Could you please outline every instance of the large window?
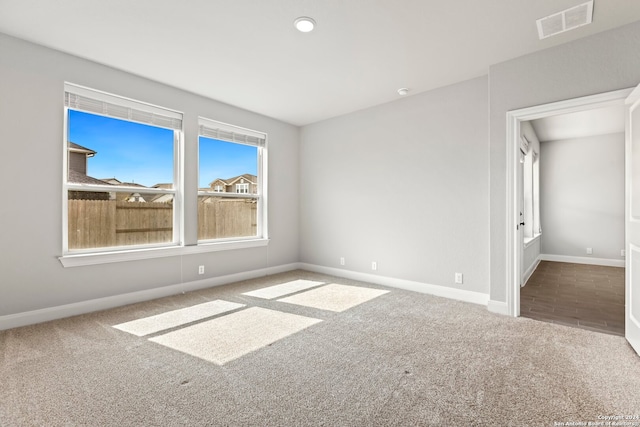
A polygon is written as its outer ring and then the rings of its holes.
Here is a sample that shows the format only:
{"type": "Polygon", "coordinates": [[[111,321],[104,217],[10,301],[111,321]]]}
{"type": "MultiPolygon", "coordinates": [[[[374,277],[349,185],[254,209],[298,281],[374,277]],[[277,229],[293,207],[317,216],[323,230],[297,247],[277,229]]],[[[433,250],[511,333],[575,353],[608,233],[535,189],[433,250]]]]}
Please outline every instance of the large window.
{"type": "Polygon", "coordinates": [[[199,118],[199,146],[198,237],[199,241],[216,241],[228,239],[259,238],[267,238],[266,215],[266,134],[206,119],[199,118]]]}
{"type": "Polygon", "coordinates": [[[240,248],[264,246],[268,243],[267,223],[266,134],[198,117],[199,133],[190,141],[184,141],[182,113],[72,84],[65,84],[63,211],[63,255],[60,260],[64,266],[73,266],[240,248]],[[198,188],[184,189],[182,181],[183,174],[198,171],[198,188]],[[197,236],[184,236],[183,223],[194,219],[197,210],[197,236]],[[184,158],[184,144],[198,144],[198,158],[184,158]]]}
{"type": "Polygon", "coordinates": [[[125,248],[176,245],[180,243],[180,222],[181,208],[178,204],[177,192],[180,166],[179,155],[182,138],[182,117],[180,113],[78,86],[65,84],[66,155],[64,189],[66,202],[64,206],[64,253],[92,252],[125,248]]]}

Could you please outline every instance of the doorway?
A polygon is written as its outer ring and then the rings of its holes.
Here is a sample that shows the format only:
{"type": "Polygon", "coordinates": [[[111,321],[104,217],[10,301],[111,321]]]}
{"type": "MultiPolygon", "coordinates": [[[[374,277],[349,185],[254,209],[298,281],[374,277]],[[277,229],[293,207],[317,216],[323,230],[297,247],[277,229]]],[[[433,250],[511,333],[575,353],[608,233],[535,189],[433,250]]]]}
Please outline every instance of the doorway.
{"type": "Polygon", "coordinates": [[[524,237],[524,244],[521,268],[522,274],[520,303],[520,316],[618,335],[624,335],[624,255],[625,223],[624,216],[625,194],[625,111],[624,104],[572,113],[555,115],[521,123],[521,161],[519,165],[523,172],[521,198],[521,220],[524,237]]]}
{"type": "Polygon", "coordinates": [[[624,105],[626,99],[631,93],[633,89],[628,89],[548,104],[509,112],[507,116],[507,171],[508,175],[507,184],[507,205],[509,210],[507,218],[507,278],[509,285],[507,289],[507,302],[510,316],[521,316],[520,287],[524,273],[522,263],[524,248],[522,243],[523,239],[523,232],[520,226],[521,222],[522,178],[520,171],[521,152],[520,148],[521,134],[521,123],[559,115],[582,112],[595,109],[624,105]]]}

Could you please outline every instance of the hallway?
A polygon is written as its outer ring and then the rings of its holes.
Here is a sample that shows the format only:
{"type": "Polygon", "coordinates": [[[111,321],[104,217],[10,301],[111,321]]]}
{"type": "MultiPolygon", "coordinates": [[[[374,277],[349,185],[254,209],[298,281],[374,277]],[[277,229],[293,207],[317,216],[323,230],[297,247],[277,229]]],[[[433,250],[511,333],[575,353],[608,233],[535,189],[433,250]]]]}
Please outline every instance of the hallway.
{"type": "Polygon", "coordinates": [[[545,261],[541,262],[525,286],[521,288],[520,305],[521,316],[538,320],[566,325],[616,335],[624,335],[625,283],[625,268],[545,261]]]}

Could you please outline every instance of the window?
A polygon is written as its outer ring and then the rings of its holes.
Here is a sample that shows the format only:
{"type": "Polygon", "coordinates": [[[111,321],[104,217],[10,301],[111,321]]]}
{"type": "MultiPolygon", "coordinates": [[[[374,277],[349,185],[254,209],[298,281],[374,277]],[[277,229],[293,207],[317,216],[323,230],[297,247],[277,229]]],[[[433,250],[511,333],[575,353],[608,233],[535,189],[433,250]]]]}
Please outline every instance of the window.
{"type": "Polygon", "coordinates": [[[70,254],[77,252],[96,252],[126,248],[178,245],[180,241],[180,225],[181,206],[177,205],[178,178],[180,174],[179,152],[182,139],[182,114],[170,110],[70,84],[65,84],[65,123],[66,129],[63,191],[65,195],[63,253],[70,254]]]}
{"type": "Polygon", "coordinates": [[[249,184],[247,183],[241,183],[236,185],[236,192],[240,194],[248,194],[249,192],[249,184]]]}
{"type": "Polygon", "coordinates": [[[206,119],[200,117],[198,153],[199,164],[198,221],[198,241],[236,240],[250,238],[267,238],[266,207],[266,134],[206,119]],[[224,192],[218,191],[218,184],[224,181],[230,190],[224,192]]]}
{"type": "Polygon", "coordinates": [[[525,224],[523,228],[524,234],[524,240],[526,244],[541,234],[540,217],[540,206],[539,201],[540,197],[539,190],[539,154],[530,142],[523,136],[521,146],[521,161],[523,165],[523,220],[525,224]]]}
{"type": "Polygon", "coordinates": [[[59,260],[66,267],[263,246],[268,244],[267,229],[266,134],[205,119],[199,117],[198,160],[184,159],[183,114],[168,109],[67,83],[65,87],[63,186],[63,253],[59,260]],[[198,244],[184,243],[184,200],[198,210],[198,244]],[[185,197],[181,180],[184,172],[198,170],[200,182],[197,193],[191,192],[185,197]]]}
{"type": "Polygon", "coordinates": [[[533,208],[533,235],[536,236],[542,233],[541,223],[540,216],[540,185],[539,172],[540,168],[539,157],[539,153],[533,151],[533,169],[532,173],[533,185],[532,196],[533,200],[532,204],[533,208]]]}

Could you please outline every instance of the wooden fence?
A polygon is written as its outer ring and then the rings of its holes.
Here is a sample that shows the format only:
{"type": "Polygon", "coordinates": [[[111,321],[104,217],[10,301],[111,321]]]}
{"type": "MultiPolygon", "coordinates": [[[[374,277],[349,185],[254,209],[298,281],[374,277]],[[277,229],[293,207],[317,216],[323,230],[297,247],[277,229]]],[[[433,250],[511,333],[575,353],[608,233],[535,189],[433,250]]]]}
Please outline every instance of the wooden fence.
{"type": "Polygon", "coordinates": [[[199,199],[198,208],[198,240],[204,240],[221,238],[257,236],[257,206],[255,200],[251,199],[234,199],[218,197],[199,199]]]}
{"type": "MultiPolygon", "coordinates": [[[[173,238],[173,207],[172,203],[132,202],[109,200],[69,200],[68,201],[68,249],[75,249],[139,245],[171,242],[173,238]]],[[[253,236],[257,234],[256,219],[256,204],[254,200],[221,198],[200,199],[198,203],[198,240],[234,237],[253,236]]]]}

